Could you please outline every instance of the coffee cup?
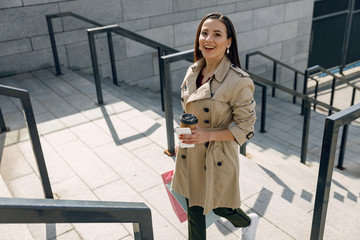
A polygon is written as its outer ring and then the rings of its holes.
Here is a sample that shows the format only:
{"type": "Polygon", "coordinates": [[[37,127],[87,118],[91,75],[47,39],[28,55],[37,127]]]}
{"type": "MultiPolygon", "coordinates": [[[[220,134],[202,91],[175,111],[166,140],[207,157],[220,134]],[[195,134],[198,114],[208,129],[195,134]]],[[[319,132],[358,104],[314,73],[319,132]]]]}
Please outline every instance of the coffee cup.
{"type": "Polygon", "coordinates": [[[198,122],[198,120],[196,116],[188,113],[185,113],[180,116],[180,128],[185,128],[187,127],[191,129],[191,130],[195,129],[196,125],[198,122]]]}

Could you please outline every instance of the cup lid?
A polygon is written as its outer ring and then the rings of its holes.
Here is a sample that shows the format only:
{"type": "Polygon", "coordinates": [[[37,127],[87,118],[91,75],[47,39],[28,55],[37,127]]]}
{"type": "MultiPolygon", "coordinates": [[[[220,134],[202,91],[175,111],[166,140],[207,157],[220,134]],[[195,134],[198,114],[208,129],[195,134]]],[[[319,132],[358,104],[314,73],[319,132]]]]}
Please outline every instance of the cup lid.
{"type": "Polygon", "coordinates": [[[193,125],[198,123],[198,120],[196,116],[188,113],[183,113],[185,114],[180,115],[180,121],[185,124],[189,125],[193,125]]]}

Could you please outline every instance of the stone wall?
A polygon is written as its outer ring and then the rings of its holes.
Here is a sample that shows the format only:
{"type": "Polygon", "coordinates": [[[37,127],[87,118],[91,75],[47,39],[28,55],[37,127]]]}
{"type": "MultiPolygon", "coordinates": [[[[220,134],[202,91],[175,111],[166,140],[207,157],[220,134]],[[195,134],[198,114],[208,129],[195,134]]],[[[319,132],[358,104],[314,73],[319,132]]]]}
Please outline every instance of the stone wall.
{"type": "MultiPolygon", "coordinates": [[[[245,65],[245,54],[255,50],[261,51],[302,70],[306,69],[313,7],[313,0],[155,0],[1,0],[0,8],[0,76],[4,76],[54,66],[46,22],[45,15],[50,14],[70,11],[104,24],[115,24],[179,50],[185,50],[193,48],[194,37],[199,20],[207,13],[217,11],[229,16],[236,28],[241,61],[245,65]]],[[[120,36],[113,37],[119,80],[132,84],[158,90],[159,86],[157,51],[120,36]]],[[[61,66],[88,73],[92,73],[90,54],[86,29],[92,26],[70,17],[64,17],[53,20],[61,66]]],[[[106,35],[97,36],[97,48],[102,77],[111,77],[111,70],[106,35]]],[[[272,66],[269,62],[260,57],[254,57],[251,61],[251,69],[267,77],[272,66]]],[[[185,73],[185,69],[189,64],[185,62],[180,62],[172,66],[174,82],[174,89],[177,89],[185,73]]],[[[279,68],[278,75],[285,84],[289,84],[287,78],[291,73],[279,68]]]]}

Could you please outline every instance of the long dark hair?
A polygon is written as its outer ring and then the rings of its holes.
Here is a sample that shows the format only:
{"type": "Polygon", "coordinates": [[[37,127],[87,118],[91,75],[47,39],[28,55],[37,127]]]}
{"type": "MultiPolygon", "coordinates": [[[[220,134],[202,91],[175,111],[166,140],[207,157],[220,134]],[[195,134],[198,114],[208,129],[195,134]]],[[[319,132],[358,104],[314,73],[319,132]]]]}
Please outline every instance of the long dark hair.
{"type": "Polygon", "coordinates": [[[216,19],[220,21],[225,24],[227,33],[227,39],[232,38],[232,43],[229,49],[229,53],[228,56],[231,62],[239,67],[241,67],[238,53],[237,42],[235,31],[234,27],[230,19],[226,16],[219,13],[209,13],[202,19],[198,27],[195,40],[194,57],[195,62],[196,62],[202,58],[203,56],[200,50],[199,49],[199,38],[203,24],[207,19],[216,19]]]}

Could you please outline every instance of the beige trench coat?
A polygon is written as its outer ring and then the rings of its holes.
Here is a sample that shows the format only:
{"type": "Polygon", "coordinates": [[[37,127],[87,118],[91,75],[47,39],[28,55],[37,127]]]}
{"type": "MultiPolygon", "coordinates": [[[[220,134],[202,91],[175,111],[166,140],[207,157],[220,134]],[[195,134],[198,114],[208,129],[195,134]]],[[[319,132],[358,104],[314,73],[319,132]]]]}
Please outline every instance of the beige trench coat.
{"type": "Polygon", "coordinates": [[[212,79],[197,89],[196,84],[196,80],[205,62],[203,58],[192,65],[188,70],[181,86],[182,105],[185,112],[196,115],[198,119],[198,126],[205,130],[224,129],[229,129],[235,137],[236,141],[215,141],[199,144],[195,144],[195,148],[179,148],[176,158],[176,163],[172,186],[174,191],[188,198],[190,206],[200,206],[204,208],[204,214],[209,213],[212,209],[220,207],[236,208],[240,206],[239,171],[239,145],[243,144],[253,135],[256,118],[255,109],[255,102],[253,97],[254,89],[254,85],[248,74],[236,66],[231,64],[230,60],[225,56],[215,71],[212,79]]]}

